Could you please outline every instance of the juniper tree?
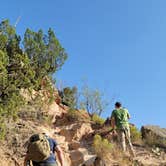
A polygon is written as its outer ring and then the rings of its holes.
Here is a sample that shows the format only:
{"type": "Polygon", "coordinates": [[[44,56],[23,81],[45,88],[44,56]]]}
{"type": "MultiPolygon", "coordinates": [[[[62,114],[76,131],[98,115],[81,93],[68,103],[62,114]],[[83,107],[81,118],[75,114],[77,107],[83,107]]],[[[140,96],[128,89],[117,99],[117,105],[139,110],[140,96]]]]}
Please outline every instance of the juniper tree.
{"type": "Polygon", "coordinates": [[[54,73],[61,68],[67,57],[67,55],[64,49],[59,42],[54,33],[52,29],[49,29],[47,34],[44,34],[42,30],[40,30],[37,32],[32,31],[29,29],[26,30],[24,37],[23,44],[21,42],[21,38],[16,32],[15,27],[11,26],[8,20],[5,20],[0,23],[0,120],[6,117],[15,117],[17,114],[17,107],[19,110],[20,105],[24,103],[22,99],[24,99],[20,95],[20,89],[36,89],[36,90],[40,89],[42,79],[47,76],[51,78],[54,73]]]}

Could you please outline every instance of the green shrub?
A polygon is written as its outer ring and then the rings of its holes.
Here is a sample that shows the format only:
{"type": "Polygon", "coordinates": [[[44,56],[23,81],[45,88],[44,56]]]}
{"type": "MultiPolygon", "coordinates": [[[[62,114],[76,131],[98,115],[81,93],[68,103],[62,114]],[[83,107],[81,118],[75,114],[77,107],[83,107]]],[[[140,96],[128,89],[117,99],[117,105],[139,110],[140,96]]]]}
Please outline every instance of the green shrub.
{"type": "Polygon", "coordinates": [[[134,126],[132,126],[130,125],[131,141],[133,142],[137,142],[141,141],[141,132],[134,126]]]}
{"type": "Polygon", "coordinates": [[[0,121],[0,140],[3,140],[5,137],[6,131],[6,127],[4,122],[2,121],[0,121]]]}
{"type": "Polygon", "coordinates": [[[68,112],[68,119],[71,120],[79,120],[79,116],[77,112],[77,110],[71,109],[69,109],[68,112]]]}
{"type": "Polygon", "coordinates": [[[93,143],[93,147],[95,152],[98,156],[102,158],[106,157],[107,154],[111,152],[113,148],[113,144],[110,143],[107,139],[103,139],[100,135],[95,135],[94,138],[93,143]]]}
{"type": "Polygon", "coordinates": [[[92,119],[92,121],[96,123],[96,124],[103,125],[105,121],[105,120],[98,115],[97,114],[93,114],[92,119]]]}
{"type": "Polygon", "coordinates": [[[62,99],[62,104],[63,104],[71,108],[71,109],[75,109],[77,104],[77,88],[75,87],[69,88],[71,87],[66,87],[61,91],[59,91],[59,94],[62,99]]]}
{"type": "Polygon", "coordinates": [[[67,118],[68,116],[68,120],[73,122],[74,121],[86,122],[90,122],[90,118],[86,111],[82,110],[70,109],[68,111],[67,118]]]}

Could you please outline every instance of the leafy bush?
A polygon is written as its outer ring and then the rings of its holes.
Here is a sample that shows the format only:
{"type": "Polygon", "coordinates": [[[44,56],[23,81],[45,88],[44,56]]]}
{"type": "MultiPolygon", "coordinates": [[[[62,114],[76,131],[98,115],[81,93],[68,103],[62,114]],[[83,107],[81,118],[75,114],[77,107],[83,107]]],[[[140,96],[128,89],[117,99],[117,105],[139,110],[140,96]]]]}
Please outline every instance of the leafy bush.
{"type": "Polygon", "coordinates": [[[69,88],[71,87],[66,87],[61,91],[59,91],[59,94],[62,100],[62,104],[63,104],[71,108],[71,109],[75,109],[76,108],[77,98],[77,88],[75,87],[69,88]]]}
{"type": "Polygon", "coordinates": [[[96,123],[96,124],[103,125],[105,121],[105,120],[98,115],[97,114],[93,114],[92,119],[92,121],[96,123]]]}
{"type": "Polygon", "coordinates": [[[110,143],[107,139],[103,139],[100,135],[95,135],[94,138],[93,143],[93,147],[95,152],[99,157],[104,158],[108,155],[107,154],[111,152],[113,148],[113,144],[110,143]]]}
{"type": "Polygon", "coordinates": [[[67,117],[68,115],[68,120],[69,120],[73,122],[74,121],[89,122],[90,122],[90,118],[86,111],[82,110],[69,109],[68,112],[67,117]]]}
{"type": "Polygon", "coordinates": [[[131,141],[134,142],[140,142],[141,140],[141,132],[134,126],[130,125],[131,141]]]}
{"type": "Polygon", "coordinates": [[[112,165],[132,165],[134,164],[130,157],[126,156],[121,149],[117,144],[110,143],[107,139],[103,139],[100,135],[95,135],[94,138],[93,142],[93,146],[94,150],[97,155],[98,156],[104,161],[109,165],[111,164],[112,165]]]}
{"type": "Polygon", "coordinates": [[[4,122],[2,121],[0,121],[0,140],[3,140],[5,137],[6,131],[6,127],[4,122]]]}
{"type": "Polygon", "coordinates": [[[68,112],[68,119],[71,120],[79,120],[79,116],[77,112],[77,110],[71,109],[69,109],[68,112]]]}

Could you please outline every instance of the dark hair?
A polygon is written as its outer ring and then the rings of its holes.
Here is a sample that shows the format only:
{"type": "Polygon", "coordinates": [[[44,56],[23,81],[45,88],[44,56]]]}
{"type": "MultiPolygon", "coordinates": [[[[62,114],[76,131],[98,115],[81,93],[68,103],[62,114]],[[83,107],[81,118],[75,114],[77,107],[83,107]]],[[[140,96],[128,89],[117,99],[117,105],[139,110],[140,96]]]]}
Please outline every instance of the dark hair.
{"type": "Polygon", "coordinates": [[[115,107],[120,108],[121,107],[121,103],[120,102],[116,102],[115,105],[115,107]]]}

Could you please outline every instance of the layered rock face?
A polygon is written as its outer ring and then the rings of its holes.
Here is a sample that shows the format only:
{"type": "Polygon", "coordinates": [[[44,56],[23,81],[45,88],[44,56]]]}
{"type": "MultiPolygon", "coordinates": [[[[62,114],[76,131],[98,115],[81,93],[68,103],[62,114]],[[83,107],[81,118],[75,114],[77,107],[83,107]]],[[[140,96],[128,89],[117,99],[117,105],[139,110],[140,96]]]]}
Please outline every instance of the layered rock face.
{"type": "MultiPolygon", "coordinates": [[[[60,135],[64,137],[66,139],[64,140],[67,144],[68,146],[68,153],[71,161],[71,165],[72,166],[78,166],[80,165],[91,158],[95,156],[93,155],[91,155],[89,151],[84,146],[84,141],[83,136],[84,138],[87,134],[88,135],[94,131],[92,129],[90,123],[87,123],[75,122],[72,124],[66,125],[60,124],[62,125],[58,126],[59,134],[60,135]]],[[[94,161],[91,161],[91,165],[92,163],[94,161]]],[[[86,165],[88,166],[87,164],[83,164],[86,166],[86,165]]],[[[66,165],[66,166],[70,166],[70,165],[66,165]]]]}
{"type": "Polygon", "coordinates": [[[160,128],[159,126],[147,125],[148,126],[143,126],[141,129],[142,134],[142,138],[149,144],[151,144],[161,147],[166,148],[166,129],[164,128],[160,128]]]}

